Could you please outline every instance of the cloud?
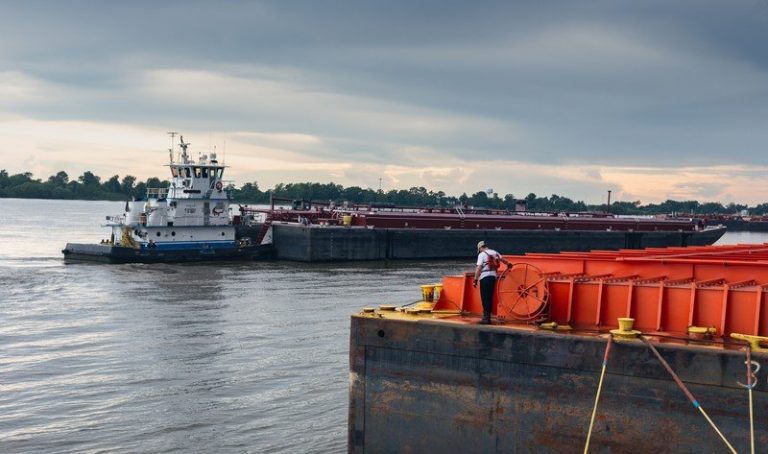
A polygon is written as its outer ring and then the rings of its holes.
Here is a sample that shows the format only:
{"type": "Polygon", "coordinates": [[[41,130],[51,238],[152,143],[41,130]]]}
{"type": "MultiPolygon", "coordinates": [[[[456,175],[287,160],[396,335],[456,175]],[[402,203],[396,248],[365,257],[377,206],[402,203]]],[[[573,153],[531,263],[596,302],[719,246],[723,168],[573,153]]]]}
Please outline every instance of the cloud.
{"type": "MultiPolygon", "coordinates": [[[[587,165],[548,165],[506,160],[478,161],[469,158],[441,157],[439,151],[427,148],[407,150],[410,154],[423,156],[398,164],[351,163],[343,160],[313,159],[314,145],[322,146],[323,140],[312,136],[247,132],[210,135],[202,131],[193,132],[184,138],[192,143],[191,154],[210,152],[214,145],[230,167],[226,175],[240,184],[257,181],[263,189],[285,181],[331,181],[348,186],[355,185],[377,189],[381,178],[384,190],[423,186],[435,191],[442,190],[451,195],[471,194],[491,186],[499,195],[512,194],[521,198],[531,192],[541,195],[559,194],[594,203],[604,200],[607,189],[613,191],[615,200],[641,200],[645,203],[674,199],[720,200],[724,202],[761,203],[768,188],[763,176],[768,172],[768,166],[732,166],[664,168],[587,165]]],[[[168,142],[164,130],[85,122],[44,122],[21,118],[0,121],[0,134],[4,142],[0,150],[0,160],[17,164],[19,169],[29,170],[42,179],[63,169],[75,177],[88,169],[103,177],[132,174],[141,178],[164,176],[168,142]]]]}
{"type": "Polygon", "coordinates": [[[482,142],[508,142],[513,136],[513,126],[488,118],[478,118],[454,112],[444,112],[374,97],[339,93],[328,88],[284,81],[280,78],[239,77],[219,72],[177,69],[150,71],[142,75],[137,85],[137,94],[208,118],[219,128],[251,126],[266,131],[284,131],[288,124],[302,132],[297,134],[320,134],[338,142],[375,143],[402,142],[410,143],[451,144],[468,134],[482,142]]]}
{"type": "Polygon", "coordinates": [[[725,195],[724,192],[725,185],[717,182],[706,182],[701,181],[697,182],[687,182],[677,183],[672,186],[673,190],[669,192],[669,197],[673,199],[680,199],[711,200],[719,196],[725,195]]]}
{"type": "Polygon", "coordinates": [[[45,93],[47,89],[44,82],[18,71],[0,71],[0,93],[1,105],[6,109],[21,104],[34,104],[39,103],[45,99],[45,93]]]}
{"type": "Polygon", "coordinates": [[[91,2],[4,2],[0,7],[0,27],[12,38],[0,42],[0,156],[14,172],[31,165],[36,173],[89,168],[103,174],[158,175],[156,153],[163,154],[165,130],[182,130],[198,150],[226,146],[232,176],[240,182],[335,181],[345,184],[423,186],[452,193],[473,192],[492,186],[497,192],[559,194],[598,202],[609,188],[618,196],[653,202],[667,197],[740,198],[759,203],[764,185],[752,169],[768,166],[765,150],[768,132],[762,123],[768,115],[768,60],[762,44],[768,40],[768,8],[760,3],[689,0],[673,3],[657,0],[618,5],[610,0],[578,3],[554,0],[545,4],[500,1],[420,3],[394,0],[385,4],[350,2],[129,2],[95,5],[91,2]]]}
{"type": "Polygon", "coordinates": [[[727,165],[729,166],[662,168],[636,168],[608,167],[601,169],[606,181],[621,183],[627,199],[642,199],[646,202],[655,202],[669,199],[753,203],[762,203],[768,184],[763,177],[768,170],[768,166],[727,165]]]}

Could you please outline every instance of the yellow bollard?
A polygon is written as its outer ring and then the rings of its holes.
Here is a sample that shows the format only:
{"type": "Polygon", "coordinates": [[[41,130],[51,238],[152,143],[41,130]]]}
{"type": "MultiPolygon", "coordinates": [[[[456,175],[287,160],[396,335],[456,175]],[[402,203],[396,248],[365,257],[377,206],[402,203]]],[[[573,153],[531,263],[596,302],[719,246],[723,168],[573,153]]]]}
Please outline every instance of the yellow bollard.
{"type": "Polygon", "coordinates": [[[627,318],[618,318],[619,329],[610,330],[610,333],[614,336],[620,339],[629,339],[638,337],[642,332],[633,329],[635,319],[626,317],[627,318]]]}
{"type": "Polygon", "coordinates": [[[429,284],[427,285],[423,285],[419,286],[421,287],[423,301],[427,302],[431,302],[433,299],[435,285],[433,284],[429,284]]]}
{"type": "Polygon", "coordinates": [[[434,284],[433,299],[434,302],[438,302],[442,291],[442,287],[443,287],[442,283],[436,283],[438,284],[434,284]]]}

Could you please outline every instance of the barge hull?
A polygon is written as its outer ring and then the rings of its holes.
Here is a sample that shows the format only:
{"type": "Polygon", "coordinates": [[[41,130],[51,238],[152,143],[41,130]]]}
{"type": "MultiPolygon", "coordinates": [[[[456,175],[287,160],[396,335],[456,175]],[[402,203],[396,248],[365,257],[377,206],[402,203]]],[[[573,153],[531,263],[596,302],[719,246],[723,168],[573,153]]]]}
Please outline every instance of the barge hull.
{"type": "MultiPolygon", "coordinates": [[[[347,448],[354,453],[439,452],[520,452],[581,453],[584,446],[607,339],[594,335],[564,334],[525,328],[473,325],[459,319],[444,321],[407,321],[357,315],[352,317],[350,345],[350,399],[347,448]]],[[[614,342],[590,444],[592,452],[727,452],[725,445],[687,399],[646,346],[638,340],[614,342]]],[[[657,343],[657,347],[738,452],[749,452],[748,392],[736,383],[745,381],[744,352],[719,348],[657,343]]],[[[764,371],[757,375],[758,384],[754,389],[754,409],[757,447],[768,444],[768,433],[761,429],[768,425],[768,388],[764,371]]],[[[753,353],[753,359],[763,365],[768,358],[767,354],[753,353]]]]}
{"type": "Polygon", "coordinates": [[[598,249],[634,249],[654,247],[713,245],[724,233],[726,229],[714,229],[695,232],[679,232],[575,231],[535,230],[465,230],[432,229],[336,227],[304,226],[294,224],[273,224],[273,241],[278,259],[311,262],[405,259],[450,259],[475,257],[477,253],[476,246],[478,241],[484,240],[495,249],[506,254],[520,254],[532,252],[588,251],[598,249]]]}
{"type": "Polygon", "coordinates": [[[115,246],[107,244],[90,244],[68,243],[62,252],[66,261],[80,261],[110,263],[169,263],[246,260],[269,259],[274,257],[274,249],[272,245],[254,245],[236,248],[185,249],[169,250],[145,248],[137,249],[115,246]]]}

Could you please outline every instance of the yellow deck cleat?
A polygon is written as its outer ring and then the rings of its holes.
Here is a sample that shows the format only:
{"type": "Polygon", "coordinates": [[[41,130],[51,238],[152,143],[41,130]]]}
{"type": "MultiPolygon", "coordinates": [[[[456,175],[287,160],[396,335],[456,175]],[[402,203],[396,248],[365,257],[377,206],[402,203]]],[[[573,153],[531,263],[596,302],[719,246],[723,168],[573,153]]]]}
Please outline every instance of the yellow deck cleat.
{"type": "Polygon", "coordinates": [[[761,352],[768,351],[768,348],[762,346],[761,343],[768,343],[768,337],[736,333],[732,333],[729,335],[733,338],[745,341],[749,343],[752,350],[754,351],[761,352]]]}

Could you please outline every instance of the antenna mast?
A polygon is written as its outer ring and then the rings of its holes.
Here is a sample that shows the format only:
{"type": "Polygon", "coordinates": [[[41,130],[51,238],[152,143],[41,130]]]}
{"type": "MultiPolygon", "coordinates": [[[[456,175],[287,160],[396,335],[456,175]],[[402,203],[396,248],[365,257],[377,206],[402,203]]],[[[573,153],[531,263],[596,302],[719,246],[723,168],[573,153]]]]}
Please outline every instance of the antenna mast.
{"type": "Polygon", "coordinates": [[[170,135],[171,139],[171,147],[167,150],[169,150],[169,156],[170,162],[172,165],[174,161],[173,156],[174,141],[175,135],[179,134],[176,132],[169,132],[166,134],[170,135]]]}

